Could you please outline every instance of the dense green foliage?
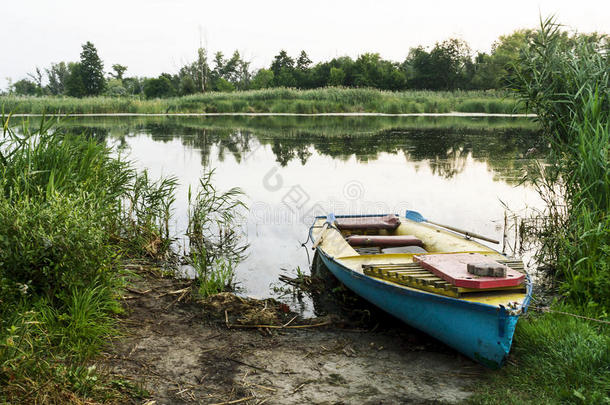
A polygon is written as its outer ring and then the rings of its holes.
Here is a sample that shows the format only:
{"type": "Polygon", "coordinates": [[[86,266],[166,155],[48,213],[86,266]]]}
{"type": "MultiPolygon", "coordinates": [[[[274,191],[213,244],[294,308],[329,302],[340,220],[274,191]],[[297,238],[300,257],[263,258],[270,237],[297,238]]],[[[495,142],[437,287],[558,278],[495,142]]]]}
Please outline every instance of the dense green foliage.
{"type": "MultiPolygon", "coordinates": [[[[119,297],[126,280],[122,259],[166,260],[176,255],[171,248],[170,220],[177,182],[173,177],[152,181],[146,172],[138,173],[112,149],[106,146],[105,137],[86,131],[74,132],[61,125],[53,126],[43,118],[35,130],[25,121],[19,126],[10,125],[10,117],[3,117],[0,144],[0,341],[0,403],[59,403],[116,400],[126,388],[133,395],[139,392],[131,383],[99,377],[91,361],[110,337],[117,334],[115,314],[121,311],[119,297]]],[[[237,207],[243,207],[238,189],[218,194],[212,184],[212,173],[202,177],[201,189],[192,201],[189,229],[192,265],[200,265],[199,292],[205,295],[232,286],[234,266],[241,258],[246,247],[231,220],[237,207]]]]}
{"type": "MultiPolygon", "coordinates": [[[[172,98],[144,100],[136,97],[100,97],[80,99],[68,97],[32,97],[0,96],[0,105],[14,113],[187,113],[300,113],[304,114],[317,113],[358,112],[387,113],[445,113],[455,111],[462,112],[505,113],[509,114],[517,112],[517,100],[509,93],[497,91],[461,91],[445,92],[415,91],[393,92],[367,89],[331,88],[308,90],[278,88],[229,93],[212,92],[172,98]]],[[[165,84],[161,84],[156,80],[147,82],[144,92],[164,92],[172,90],[166,86],[169,79],[161,78],[165,84]]]]}

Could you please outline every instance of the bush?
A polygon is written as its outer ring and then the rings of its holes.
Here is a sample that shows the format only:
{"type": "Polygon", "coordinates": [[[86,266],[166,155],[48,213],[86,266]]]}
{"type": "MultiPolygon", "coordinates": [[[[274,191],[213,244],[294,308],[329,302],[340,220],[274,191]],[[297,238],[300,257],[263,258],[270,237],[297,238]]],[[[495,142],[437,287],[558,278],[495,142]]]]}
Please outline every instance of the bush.
{"type": "Polygon", "coordinates": [[[115,254],[109,243],[109,235],[103,227],[105,213],[88,203],[86,193],[79,196],[54,195],[47,200],[23,199],[12,201],[0,196],[0,269],[5,284],[23,289],[34,295],[45,296],[51,302],[66,302],[71,290],[98,284],[105,285],[114,284],[115,270],[115,254]]]}

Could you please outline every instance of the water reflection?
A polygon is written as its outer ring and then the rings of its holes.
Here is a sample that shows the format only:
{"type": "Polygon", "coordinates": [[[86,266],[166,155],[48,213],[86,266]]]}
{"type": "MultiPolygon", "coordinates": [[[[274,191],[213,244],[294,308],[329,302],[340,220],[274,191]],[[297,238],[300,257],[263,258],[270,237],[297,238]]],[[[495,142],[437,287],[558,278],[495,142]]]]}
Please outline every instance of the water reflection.
{"type": "Polygon", "coordinates": [[[308,269],[307,257],[300,244],[307,238],[308,222],[313,215],[333,211],[339,214],[365,212],[402,212],[406,209],[416,209],[429,218],[493,237],[501,237],[504,209],[502,201],[515,209],[541,204],[535,192],[519,183],[523,166],[529,161],[528,151],[534,148],[542,151],[535,128],[530,122],[501,119],[433,118],[402,119],[379,117],[282,117],[154,118],[79,118],[63,124],[60,130],[66,132],[85,133],[108,141],[127,151],[138,167],[149,169],[151,176],[174,175],[181,181],[176,201],[174,230],[185,229],[188,185],[196,186],[204,167],[216,167],[215,183],[222,190],[237,186],[245,191],[250,209],[245,227],[250,244],[249,257],[238,268],[238,279],[248,295],[262,297],[270,295],[269,285],[275,282],[282,269],[308,269]]]}
{"type": "Polygon", "coordinates": [[[382,153],[401,154],[410,162],[427,162],[434,174],[447,178],[451,178],[463,171],[469,158],[487,163],[496,178],[515,183],[519,181],[523,167],[529,159],[526,155],[529,150],[543,150],[536,128],[530,121],[503,118],[425,117],[394,118],[390,117],[257,117],[175,118],[125,118],[98,117],[73,119],[63,125],[63,130],[76,133],[85,133],[99,138],[112,137],[119,140],[121,145],[125,145],[125,138],[139,134],[149,134],[155,141],[165,143],[178,138],[186,145],[201,151],[202,164],[208,166],[214,158],[222,162],[230,154],[238,163],[255,148],[261,145],[269,145],[278,164],[283,167],[296,160],[305,166],[314,152],[344,161],[354,157],[361,163],[377,160],[382,153]],[[217,156],[209,156],[213,148],[217,156]]]}

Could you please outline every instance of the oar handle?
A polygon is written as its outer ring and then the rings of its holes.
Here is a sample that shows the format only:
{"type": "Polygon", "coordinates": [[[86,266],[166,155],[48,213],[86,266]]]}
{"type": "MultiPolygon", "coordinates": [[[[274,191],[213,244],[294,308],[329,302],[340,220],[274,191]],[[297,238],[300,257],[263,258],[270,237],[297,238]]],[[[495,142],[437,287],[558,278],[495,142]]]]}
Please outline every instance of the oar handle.
{"type": "Polygon", "coordinates": [[[473,232],[454,227],[447,225],[442,224],[427,220],[427,222],[436,225],[465,235],[468,236],[487,241],[492,243],[499,244],[500,242],[494,239],[489,238],[485,236],[477,234],[473,232]]]}

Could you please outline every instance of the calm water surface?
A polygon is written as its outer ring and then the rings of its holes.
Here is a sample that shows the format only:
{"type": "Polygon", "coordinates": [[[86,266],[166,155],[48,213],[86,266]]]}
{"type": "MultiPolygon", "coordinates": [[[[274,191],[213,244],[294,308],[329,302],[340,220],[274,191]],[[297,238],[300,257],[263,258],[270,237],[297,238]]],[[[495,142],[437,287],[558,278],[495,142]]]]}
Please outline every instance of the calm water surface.
{"type": "Polygon", "coordinates": [[[180,183],[175,207],[174,228],[178,238],[186,227],[187,190],[189,186],[196,187],[200,176],[205,169],[215,168],[215,185],[222,190],[237,186],[244,190],[249,208],[243,227],[250,245],[248,258],[237,267],[237,279],[245,296],[266,297],[271,295],[270,285],[277,282],[279,274],[294,274],[297,268],[308,271],[308,255],[301,245],[307,238],[308,227],[314,215],[368,213],[404,213],[404,209],[415,209],[430,219],[501,239],[504,221],[505,204],[514,210],[540,206],[541,202],[532,189],[519,183],[521,170],[535,150],[540,148],[534,125],[526,121],[513,119],[452,118],[444,120],[437,118],[322,117],[290,118],[253,117],[243,118],[220,117],[216,118],[102,118],[74,119],[67,124],[71,130],[86,131],[106,139],[126,152],[139,168],[146,169],[154,176],[176,176],[180,183]]]}

